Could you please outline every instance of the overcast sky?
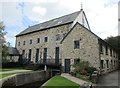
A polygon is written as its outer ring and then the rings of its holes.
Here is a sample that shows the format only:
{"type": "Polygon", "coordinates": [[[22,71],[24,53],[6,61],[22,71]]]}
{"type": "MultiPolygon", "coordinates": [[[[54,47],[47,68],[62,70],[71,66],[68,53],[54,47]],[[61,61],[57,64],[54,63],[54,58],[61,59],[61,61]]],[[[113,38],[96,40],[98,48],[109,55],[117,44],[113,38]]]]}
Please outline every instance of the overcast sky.
{"type": "Polygon", "coordinates": [[[85,11],[90,27],[92,32],[93,32],[103,39],[107,38],[109,36],[117,36],[118,34],[118,1],[120,0],[0,0],[0,21],[3,21],[5,26],[5,30],[7,33],[6,38],[7,42],[10,42],[12,46],[15,46],[15,36],[29,26],[30,26],[58,17],[75,12],[80,10],[81,8],[81,2],[83,5],[83,10],[85,11]]]}

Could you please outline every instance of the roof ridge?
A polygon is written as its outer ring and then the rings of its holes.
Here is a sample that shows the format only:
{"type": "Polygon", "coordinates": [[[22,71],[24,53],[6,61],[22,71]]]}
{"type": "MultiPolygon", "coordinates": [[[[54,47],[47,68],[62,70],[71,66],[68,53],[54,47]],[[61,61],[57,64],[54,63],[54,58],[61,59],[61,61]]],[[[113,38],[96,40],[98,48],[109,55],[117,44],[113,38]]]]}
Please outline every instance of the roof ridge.
{"type": "MultiPolygon", "coordinates": [[[[57,19],[67,16],[80,12],[82,11],[78,11],[68,14],[57,17],[43,22],[33,25],[34,26],[42,24],[50,21],[55,21],[53,20],[57,19]]],[[[32,27],[31,25],[30,27],[32,27]]]]}
{"type": "Polygon", "coordinates": [[[65,15],[58,17],[55,18],[47,21],[36,24],[28,27],[24,30],[22,31],[17,35],[16,36],[16,37],[24,34],[29,33],[36,31],[38,31],[52,27],[62,25],[68,23],[73,22],[80,13],[82,11],[78,11],[65,15]]]}

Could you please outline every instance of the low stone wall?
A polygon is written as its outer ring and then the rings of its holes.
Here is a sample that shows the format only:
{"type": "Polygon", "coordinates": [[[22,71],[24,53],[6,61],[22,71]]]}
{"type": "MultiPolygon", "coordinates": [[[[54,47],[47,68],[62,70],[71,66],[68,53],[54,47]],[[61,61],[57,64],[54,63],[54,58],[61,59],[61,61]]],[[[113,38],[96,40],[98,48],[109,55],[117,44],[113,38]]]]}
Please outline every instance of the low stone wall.
{"type": "Polygon", "coordinates": [[[16,75],[13,75],[0,79],[0,84],[1,82],[0,88],[3,86],[10,86],[8,85],[13,86],[17,85],[16,84],[16,75]]]}
{"type": "Polygon", "coordinates": [[[32,83],[38,81],[44,81],[48,79],[49,77],[50,79],[50,75],[48,71],[38,71],[36,72],[32,72],[20,74],[13,75],[8,77],[6,77],[1,80],[2,82],[2,86],[19,86],[24,85],[30,83],[32,83]]]}

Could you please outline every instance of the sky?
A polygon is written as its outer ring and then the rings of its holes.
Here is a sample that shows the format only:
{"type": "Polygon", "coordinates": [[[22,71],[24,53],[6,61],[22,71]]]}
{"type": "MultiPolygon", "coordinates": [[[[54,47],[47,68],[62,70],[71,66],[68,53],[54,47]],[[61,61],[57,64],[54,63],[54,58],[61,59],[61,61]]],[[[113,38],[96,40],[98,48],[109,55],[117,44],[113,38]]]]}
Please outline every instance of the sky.
{"type": "Polygon", "coordinates": [[[15,41],[16,37],[15,36],[28,27],[42,22],[47,21],[54,18],[69,14],[80,10],[81,8],[81,3],[82,5],[83,10],[84,10],[92,32],[96,34],[103,39],[104,39],[110,36],[117,36],[118,34],[118,1],[120,0],[0,0],[0,22],[3,21],[5,26],[5,30],[7,33],[5,36],[7,42],[9,42],[11,46],[15,46],[15,41]]]}

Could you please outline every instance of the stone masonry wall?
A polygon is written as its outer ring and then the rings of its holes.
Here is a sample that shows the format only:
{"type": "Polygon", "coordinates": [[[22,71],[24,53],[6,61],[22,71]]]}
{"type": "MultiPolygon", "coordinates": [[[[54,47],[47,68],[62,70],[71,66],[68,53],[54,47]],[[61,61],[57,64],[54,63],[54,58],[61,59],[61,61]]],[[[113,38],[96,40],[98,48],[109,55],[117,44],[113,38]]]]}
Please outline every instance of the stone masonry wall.
{"type": "MultiPolygon", "coordinates": [[[[68,32],[70,28],[69,28],[71,24],[67,24],[65,25],[64,25],[56,27],[41,31],[25,35],[17,37],[16,40],[16,46],[18,50],[22,53],[22,50],[25,50],[25,57],[29,58],[28,57],[29,48],[30,49],[32,49],[32,61],[35,62],[36,49],[38,48],[39,50],[39,59],[42,58],[43,58],[43,49],[46,48],[47,48],[47,58],[52,59],[50,58],[55,58],[55,47],[61,47],[60,43],[61,39],[63,38],[63,34],[68,32]],[[60,34],[60,40],[58,41],[56,41],[56,34],[60,34]],[[48,37],[48,42],[44,42],[44,37],[48,37]],[[40,38],[40,43],[37,43],[37,38],[40,38]],[[32,40],[32,44],[29,44],[30,40],[31,38],[32,40]],[[26,44],[24,45],[23,46],[23,41],[26,41],[26,44]],[[20,42],[20,46],[18,46],[18,42],[20,42]]],[[[60,59],[61,57],[61,48],[60,49],[60,59]]]]}
{"type": "Polygon", "coordinates": [[[101,60],[103,60],[103,65],[102,72],[103,74],[109,72],[110,72],[117,69],[118,67],[118,61],[117,52],[112,48],[108,46],[107,45],[108,49],[108,54],[106,54],[106,48],[105,50],[106,45],[103,44],[102,49],[103,47],[103,52],[101,54],[101,60]],[[112,55],[110,55],[110,49],[112,49],[112,55]],[[107,64],[107,59],[108,61],[108,67],[107,64]]]}
{"type": "MultiPolygon", "coordinates": [[[[82,25],[77,24],[71,32],[66,38],[63,42],[62,45],[62,60],[63,64],[62,62],[63,66],[64,66],[64,59],[71,59],[71,64],[75,63],[74,62],[74,58],[75,59],[79,58],[80,60],[89,61],[90,65],[94,67],[99,68],[100,66],[99,55],[99,51],[98,38],[93,34],[81,26],[82,25]],[[80,40],[80,48],[78,49],[74,49],[74,41],[76,40],[80,40]]],[[[71,68],[72,70],[72,67],[71,68]]]]}

